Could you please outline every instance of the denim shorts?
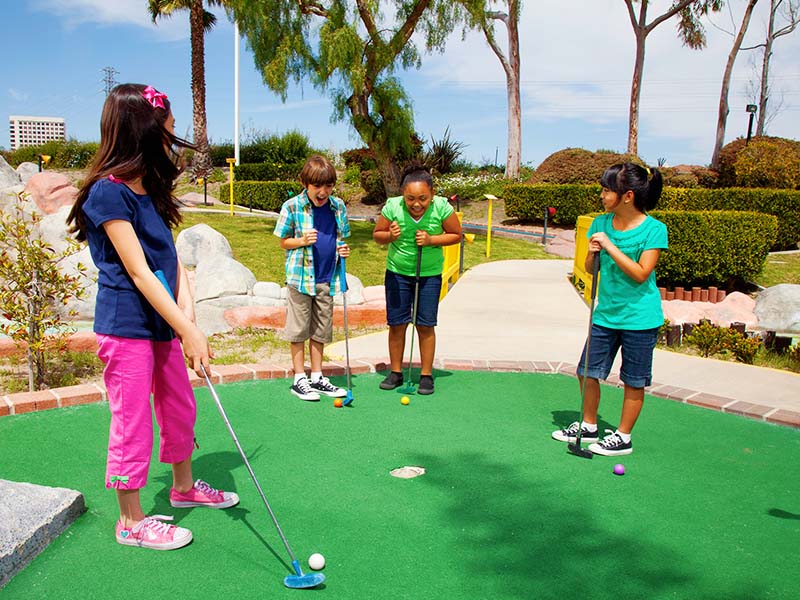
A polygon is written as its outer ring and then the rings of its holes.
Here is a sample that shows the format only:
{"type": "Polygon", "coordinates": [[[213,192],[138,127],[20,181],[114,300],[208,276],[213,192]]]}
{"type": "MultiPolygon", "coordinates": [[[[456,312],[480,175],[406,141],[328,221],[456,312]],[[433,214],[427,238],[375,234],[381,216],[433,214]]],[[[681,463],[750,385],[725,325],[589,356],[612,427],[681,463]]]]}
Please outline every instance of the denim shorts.
{"type": "Polygon", "coordinates": [[[626,330],[610,329],[593,323],[591,331],[591,338],[588,367],[584,373],[586,346],[584,347],[577,370],[578,375],[605,380],[608,376],[619,349],[622,348],[622,363],[619,378],[627,385],[634,388],[642,388],[652,385],[652,359],[660,328],[641,330],[626,330]]]}
{"type": "MultiPolygon", "coordinates": [[[[387,321],[389,326],[401,325],[412,322],[412,306],[414,299],[415,285],[416,279],[412,276],[406,276],[387,270],[385,274],[385,286],[387,321]]],[[[420,277],[419,284],[419,294],[416,321],[416,325],[433,327],[437,325],[439,297],[441,289],[442,279],[441,274],[433,276],[420,277]]]]}

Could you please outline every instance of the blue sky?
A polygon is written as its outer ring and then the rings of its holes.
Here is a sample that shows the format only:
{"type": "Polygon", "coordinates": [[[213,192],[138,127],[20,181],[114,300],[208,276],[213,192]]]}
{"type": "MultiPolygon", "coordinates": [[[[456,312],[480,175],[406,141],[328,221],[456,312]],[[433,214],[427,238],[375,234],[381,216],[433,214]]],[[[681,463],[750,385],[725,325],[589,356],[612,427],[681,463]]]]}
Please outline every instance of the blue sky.
{"type": "MultiPolygon", "coordinates": [[[[179,134],[191,134],[190,54],[187,13],[152,26],[146,10],[146,0],[31,0],[2,3],[0,31],[6,50],[0,94],[0,118],[13,114],[65,117],[68,136],[83,140],[97,140],[99,116],[104,96],[101,69],[110,66],[117,70],[116,80],[148,83],[170,95],[179,134]]],[[[549,154],[564,147],[624,150],[627,142],[628,107],[634,48],[633,35],[622,0],[586,0],[568,5],[581,9],[565,13],[563,0],[529,0],[524,3],[520,32],[522,53],[523,162],[536,166],[549,154]]],[[[721,78],[732,38],[714,26],[707,26],[709,46],[701,52],[681,47],[673,23],[664,23],[649,36],[641,105],[639,154],[651,163],[664,156],[670,163],[708,164],[712,150],[721,78]]],[[[449,125],[452,138],[467,144],[463,156],[474,162],[506,162],[506,83],[498,61],[477,33],[462,41],[460,32],[451,37],[445,53],[424,57],[421,70],[401,73],[401,78],[414,101],[416,130],[426,138],[440,138],[449,125]]],[[[330,123],[331,103],[308,83],[293,89],[285,104],[264,85],[244,40],[241,44],[240,121],[243,139],[253,131],[281,133],[294,128],[308,135],[313,146],[340,151],[363,145],[345,123],[330,123]]],[[[207,107],[211,141],[234,139],[233,75],[234,27],[221,12],[218,25],[206,38],[207,107]]],[[[800,31],[776,42],[771,75],[775,96],[782,105],[767,133],[800,140],[800,31]]],[[[747,133],[747,84],[751,78],[750,53],[739,53],[729,100],[731,105],[726,141],[747,133]]],[[[754,17],[745,45],[756,42],[764,30],[764,1],[754,17]]],[[[718,27],[731,29],[731,18],[738,24],[743,3],[732,3],[733,15],[724,13],[713,18],[718,27]]],[[[666,7],[670,0],[654,0],[650,12],[666,7]]],[[[8,148],[8,131],[5,127],[0,146],[8,148]]]]}

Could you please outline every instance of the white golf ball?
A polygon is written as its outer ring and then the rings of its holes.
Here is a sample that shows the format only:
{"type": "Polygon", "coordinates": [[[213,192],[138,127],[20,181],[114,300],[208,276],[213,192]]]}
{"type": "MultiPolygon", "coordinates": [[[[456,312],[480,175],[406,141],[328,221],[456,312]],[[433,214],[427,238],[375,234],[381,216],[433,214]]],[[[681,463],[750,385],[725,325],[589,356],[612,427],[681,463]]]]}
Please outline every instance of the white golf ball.
{"type": "Polygon", "coordinates": [[[308,565],[310,569],[317,570],[322,570],[325,566],[325,559],[323,555],[319,553],[315,553],[310,555],[308,559],[308,565]]]}

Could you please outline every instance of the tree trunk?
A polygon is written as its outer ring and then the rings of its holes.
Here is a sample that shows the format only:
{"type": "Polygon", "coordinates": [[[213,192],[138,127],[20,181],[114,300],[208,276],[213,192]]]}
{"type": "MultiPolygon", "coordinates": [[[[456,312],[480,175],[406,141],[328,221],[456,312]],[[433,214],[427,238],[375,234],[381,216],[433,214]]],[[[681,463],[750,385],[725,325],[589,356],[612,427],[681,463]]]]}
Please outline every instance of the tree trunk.
{"type": "Polygon", "coordinates": [[[353,125],[359,135],[373,153],[383,180],[386,197],[398,196],[400,192],[400,169],[392,154],[381,140],[377,126],[369,113],[369,95],[367,91],[350,97],[347,103],[352,116],[353,125]]]}
{"type": "MultiPolygon", "coordinates": [[[[643,73],[645,54],[645,45],[647,32],[643,30],[636,30],[636,52],[634,68],[632,79],[629,112],[629,133],[628,138],[627,153],[633,155],[638,155],[638,131],[639,109],[641,90],[641,84],[643,73]]],[[[642,22],[644,13],[646,10],[646,2],[642,2],[642,22]]]]}
{"type": "Polygon", "coordinates": [[[209,176],[212,167],[207,134],[206,103],[204,65],[204,37],[205,33],[203,23],[204,9],[203,0],[193,0],[190,11],[191,59],[191,81],[193,100],[193,142],[196,147],[192,167],[194,178],[209,176]]]}
{"type": "Polygon", "coordinates": [[[715,170],[719,170],[719,156],[724,143],[727,118],[729,111],[728,95],[730,86],[730,81],[734,64],[741,46],[751,18],[753,10],[758,0],[749,0],[742,21],[740,28],[728,57],[723,77],[721,89],[718,113],[718,119],[715,142],[710,167],[715,170]]]}
{"type": "Polygon", "coordinates": [[[506,73],[507,77],[508,109],[508,145],[505,178],[510,179],[518,179],[520,174],[521,152],[521,105],[519,80],[520,74],[520,63],[518,26],[519,0],[509,0],[508,38],[508,48],[510,71],[506,73]]]}
{"type": "Polygon", "coordinates": [[[771,0],[767,37],[765,43],[762,64],[761,82],[760,89],[758,114],[756,132],[756,136],[761,136],[765,135],[766,114],[769,94],[768,80],[769,74],[769,69],[774,39],[774,31],[775,13],[777,9],[776,0],[771,0]]]}

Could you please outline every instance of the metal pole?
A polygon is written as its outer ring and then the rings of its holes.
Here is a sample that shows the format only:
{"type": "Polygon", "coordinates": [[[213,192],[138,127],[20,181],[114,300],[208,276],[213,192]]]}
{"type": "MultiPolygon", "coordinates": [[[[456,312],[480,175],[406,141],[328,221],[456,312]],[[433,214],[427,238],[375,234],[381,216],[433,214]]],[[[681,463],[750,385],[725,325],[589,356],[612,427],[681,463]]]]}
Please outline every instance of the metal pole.
{"type": "Polygon", "coordinates": [[[544,212],[544,221],[542,239],[542,243],[545,247],[546,246],[547,234],[547,225],[548,221],[549,207],[545,207],[544,212]]]}
{"type": "Polygon", "coordinates": [[[235,163],[238,167],[240,163],[239,118],[239,64],[240,60],[239,55],[239,33],[238,22],[234,21],[234,34],[235,38],[234,43],[234,106],[234,153],[235,163]]]}
{"type": "Polygon", "coordinates": [[[752,131],[755,113],[751,112],[749,114],[749,121],[747,137],[746,143],[749,144],[749,142],[752,136],[752,131]]]}
{"type": "Polygon", "coordinates": [[[204,205],[208,206],[207,199],[207,177],[205,177],[203,178],[204,184],[204,205]]]}

